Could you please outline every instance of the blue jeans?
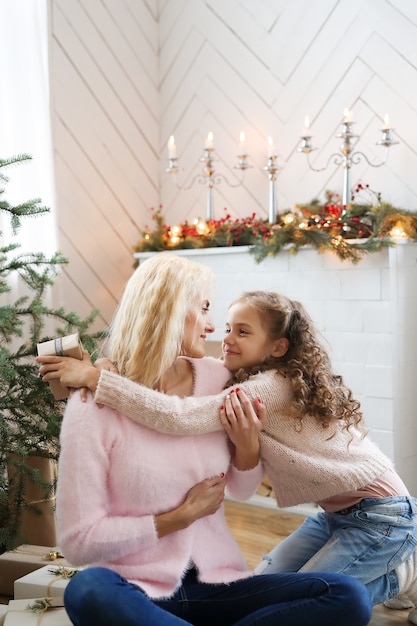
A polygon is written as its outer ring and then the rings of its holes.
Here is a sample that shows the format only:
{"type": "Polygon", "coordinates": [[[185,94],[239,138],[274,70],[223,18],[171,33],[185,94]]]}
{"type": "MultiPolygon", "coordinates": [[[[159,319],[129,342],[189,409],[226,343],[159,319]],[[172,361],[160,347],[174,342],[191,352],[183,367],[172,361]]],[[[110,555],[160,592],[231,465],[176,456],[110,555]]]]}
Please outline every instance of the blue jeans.
{"type": "Polygon", "coordinates": [[[186,624],[197,626],[303,626],[322,626],[326,624],[336,624],[340,626],[366,626],[371,619],[372,609],[369,594],[364,585],[349,577],[331,573],[321,574],[305,574],[293,573],[280,575],[256,576],[226,584],[206,584],[198,581],[195,570],[191,570],[184,578],[181,586],[174,595],[167,599],[151,600],[142,590],[111,570],[99,566],[80,571],[70,581],[65,590],[64,601],[69,616],[75,626],[178,626],[186,624]]]}
{"type": "Polygon", "coordinates": [[[262,574],[289,572],[308,572],[317,571],[337,572],[352,576],[366,585],[370,593],[373,604],[378,604],[397,595],[399,591],[398,579],[394,570],[402,562],[407,560],[417,547],[417,499],[410,497],[396,496],[383,498],[366,498],[351,508],[347,514],[335,513],[319,513],[306,519],[299,528],[281,542],[267,555],[262,558],[268,563],[262,574]]]}

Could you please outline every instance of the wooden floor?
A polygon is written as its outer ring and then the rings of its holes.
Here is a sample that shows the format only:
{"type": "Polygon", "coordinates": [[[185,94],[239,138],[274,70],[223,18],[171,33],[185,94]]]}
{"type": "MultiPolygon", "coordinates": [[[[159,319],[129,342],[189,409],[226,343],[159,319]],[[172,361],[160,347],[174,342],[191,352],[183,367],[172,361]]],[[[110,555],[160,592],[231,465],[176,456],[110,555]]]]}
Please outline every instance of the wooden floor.
{"type": "MultiPolygon", "coordinates": [[[[236,540],[240,546],[245,556],[249,568],[255,567],[262,555],[266,553],[285,537],[298,527],[304,519],[303,515],[271,508],[226,501],[225,505],[228,524],[236,540]]],[[[407,619],[409,610],[396,611],[388,609],[381,604],[374,608],[370,626],[411,626],[407,619]]]]}

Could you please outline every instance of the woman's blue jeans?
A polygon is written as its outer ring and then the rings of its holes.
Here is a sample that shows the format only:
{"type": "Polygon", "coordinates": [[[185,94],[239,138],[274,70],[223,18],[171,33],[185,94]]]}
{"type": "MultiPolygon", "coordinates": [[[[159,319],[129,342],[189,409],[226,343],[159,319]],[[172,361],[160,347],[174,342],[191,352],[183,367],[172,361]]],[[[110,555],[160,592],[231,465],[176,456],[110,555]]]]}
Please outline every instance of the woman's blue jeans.
{"type": "Polygon", "coordinates": [[[317,571],[337,572],[352,576],[366,585],[370,593],[373,604],[378,604],[399,594],[399,586],[395,568],[408,559],[417,547],[417,499],[410,497],[396,496],[384,498],[367,498],[352,507],[347,514],[337,513],[319,513],[306,519],[299,528],[281,542],[267,555],[263,557],[267,564],[262,574],[289,572],[308,572],[317,571]]]}
{"type": "Polygon", "coordinates": [[[366,626],[371,619],[372,609],[370,598],[365,586],[349,577],[331,573],[300,574],[294,573],[280,575],[254,576],[228,584],[205,584],[198,581],[194,569],[187,574],[177,592],[169,599],[151,600],[142,590],[111,570],[99,566],[80,571],[70,580],[64,595],[65,606],[69,616],[75,626],[176,626],[187,624],[198,626],[321,626],[328,623],[340,626],[366,626]]]}

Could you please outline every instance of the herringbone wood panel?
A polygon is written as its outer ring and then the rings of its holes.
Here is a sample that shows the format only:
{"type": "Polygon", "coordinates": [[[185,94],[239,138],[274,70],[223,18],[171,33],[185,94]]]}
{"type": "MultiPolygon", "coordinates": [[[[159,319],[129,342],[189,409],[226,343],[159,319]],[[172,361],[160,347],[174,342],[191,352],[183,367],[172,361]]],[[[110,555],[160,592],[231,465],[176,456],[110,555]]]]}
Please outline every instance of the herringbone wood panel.
{"type": "Polygon", "coordinates": [[[132,270],[132,249],[141,228],[152,222],[150,208],[162,204],[168,223],[205,216],[206,188],[197,182],[187,191],[180,191],[167,173],[167,141],[172,132],[175,136],[179,159],[178,185],[189,186],[201,169],[200,161],[207,132],[213,131],[216,154],[215,170],[235,186],[241,181],[236,169],[239,134],[244,129],[251,163],[241,186],[230,187],[223,179],[213,190],[215,215],[221,218],[225,208],[235,217],[245,217],[253,212],[268,217],[268,181],[265,173],[267,136],[273,137],[279,153],[279,171],[276,186],[278,205],[282,210],[321,194],[326,188],[341,192],[342,172],[332,164],[322,173],[309,172],[305,157],[297,152],[305,115],[310,115],[314,144],[319,148],[311,156],[315,167],[322,168],[336,149],[344,107],[352,108],[359,149],[374,161],[381,161],[384,150],[376,146],[385,112],[389,113],[400,143],[392,148],[388,163],[379,169],[370,167],[364,158],[352,168],[352,183],[361,178],[387,200],[405,208],[416,208],[417,130],[417,13],[414,0],[193,0],[50,0],[50,86],[56,184],[56,211],[60,251],[69,258],[58,292],[62,304],[84,315],[94,306],[101,310],[97,325],[102,327],[110,318],[123,287],[132,270]]]}

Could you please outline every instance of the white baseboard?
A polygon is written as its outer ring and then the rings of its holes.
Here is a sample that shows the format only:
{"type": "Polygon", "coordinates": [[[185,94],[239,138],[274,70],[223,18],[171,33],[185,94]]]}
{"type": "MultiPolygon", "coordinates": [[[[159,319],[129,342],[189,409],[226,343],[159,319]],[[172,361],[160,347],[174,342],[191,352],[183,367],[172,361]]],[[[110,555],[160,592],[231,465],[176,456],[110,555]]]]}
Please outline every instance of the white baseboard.
{"type": "MultiPolygon", "coordinates": [[[[274,498],[262,496],[258,494],[254,494],[250,499],[244,503],[246,504],[266,507],[264,508],[276,509],[280,511],[288,511],[288,512],[300,514],[304,516],[314,515],[322,510],[317,504],[311,503],[303,504],[291,507],[280,508],[278,507],[274,498]]],[[[234,499],[227,496],[226,499],[234,501],[234,499]]]]}

